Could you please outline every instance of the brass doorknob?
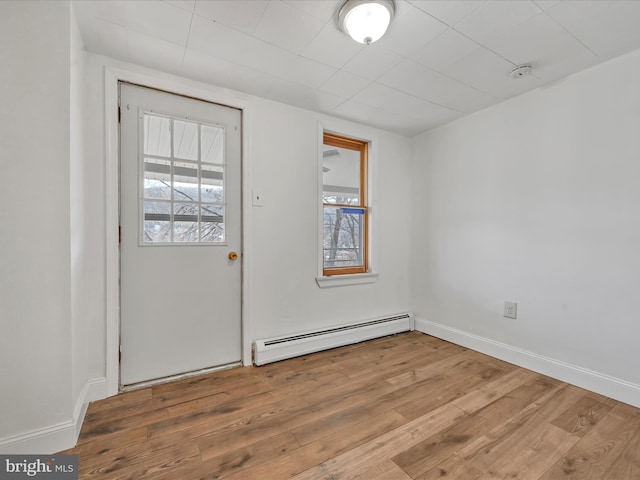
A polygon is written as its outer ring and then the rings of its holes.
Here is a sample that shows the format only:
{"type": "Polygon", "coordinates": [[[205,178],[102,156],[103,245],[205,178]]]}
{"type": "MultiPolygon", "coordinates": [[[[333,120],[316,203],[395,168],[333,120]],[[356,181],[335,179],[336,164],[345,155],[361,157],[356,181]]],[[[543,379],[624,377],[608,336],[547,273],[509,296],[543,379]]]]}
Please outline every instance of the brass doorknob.
{"type": "Polygon", "coordinates": [[[238,257],[238,255],[237,253],[232,251],[228,255],[229,260],[236,261],[238,257]]]}

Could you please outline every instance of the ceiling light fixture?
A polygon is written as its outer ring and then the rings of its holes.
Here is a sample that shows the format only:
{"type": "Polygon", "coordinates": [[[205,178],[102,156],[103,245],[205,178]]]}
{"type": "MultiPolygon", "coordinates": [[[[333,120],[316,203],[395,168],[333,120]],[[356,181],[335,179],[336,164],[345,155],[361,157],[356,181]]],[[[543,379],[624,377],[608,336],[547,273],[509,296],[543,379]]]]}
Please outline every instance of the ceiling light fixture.
{"type": "Polygon", "coordinates": [[[338,19],[340,28],[356,41],[368,45],[380,39],[385,33],[395,12],[395,6],[393,0],[347,0],[340,9],[338,19]]]}

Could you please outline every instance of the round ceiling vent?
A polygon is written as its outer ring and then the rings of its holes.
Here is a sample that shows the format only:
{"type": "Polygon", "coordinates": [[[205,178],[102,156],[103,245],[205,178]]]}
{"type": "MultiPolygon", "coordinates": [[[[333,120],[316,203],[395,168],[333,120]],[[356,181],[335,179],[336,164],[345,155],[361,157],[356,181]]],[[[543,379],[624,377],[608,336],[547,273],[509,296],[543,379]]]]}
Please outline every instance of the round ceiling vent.
{"type": "Polygon", "coordinates": [[[516,79],[524,77],[530,75],[532,71],[532,66],[530,65],[520,65],[515,67],[511,70],[509,74],[509,78],[514,79],[516,79]]]}

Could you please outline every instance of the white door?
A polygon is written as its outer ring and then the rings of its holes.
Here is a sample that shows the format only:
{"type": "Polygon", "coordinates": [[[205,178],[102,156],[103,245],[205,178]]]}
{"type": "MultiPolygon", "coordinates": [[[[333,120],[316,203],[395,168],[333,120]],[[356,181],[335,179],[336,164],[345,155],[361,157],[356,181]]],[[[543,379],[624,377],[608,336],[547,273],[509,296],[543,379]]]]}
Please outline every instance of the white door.
{"type": "Polygon", "coordinates": [[[121,344],[120,385],[124,386],[213,367],[240,363],[241,354],[241,112],[236,109],[123,83],[120,87],[121,122],[120,127],[120,210],[121,242],[120,246],[121,344]]]}

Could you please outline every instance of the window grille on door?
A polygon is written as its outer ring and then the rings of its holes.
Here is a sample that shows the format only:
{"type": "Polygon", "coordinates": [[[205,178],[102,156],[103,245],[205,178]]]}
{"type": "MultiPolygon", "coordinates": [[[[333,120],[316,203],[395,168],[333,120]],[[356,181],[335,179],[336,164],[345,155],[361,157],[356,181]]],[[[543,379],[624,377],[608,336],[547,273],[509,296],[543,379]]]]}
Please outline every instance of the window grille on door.
{"type": "Polygon", "coordinates": [[[225,242],[225,226],[224,222],[225,208],[225,131],[223,127],[144,111],[142,118],[142,144],[140,148],[141,180],[141,245],[186,244],[219,244],[225,242]]]}

